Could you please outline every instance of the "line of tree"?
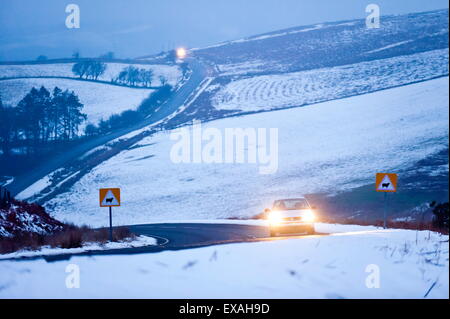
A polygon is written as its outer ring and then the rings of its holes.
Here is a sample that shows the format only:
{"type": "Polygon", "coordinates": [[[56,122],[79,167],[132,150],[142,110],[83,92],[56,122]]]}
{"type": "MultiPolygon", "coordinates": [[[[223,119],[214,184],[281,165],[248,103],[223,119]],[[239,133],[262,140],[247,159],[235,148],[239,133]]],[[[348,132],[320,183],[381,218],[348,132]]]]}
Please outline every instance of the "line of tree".
{"type": "MultiPolygon", "coordinates": [[[[154,78],[154,72],[150,69],[138,68],[131,65],[122,69],[122,70],[117,77],[111,79],[112,83],[122,84],[132,86],[150,87],[154,78]]],[[[82,79],[98,80],[99,77],[104,74],[107,68],[107,64],[99,61],[91,60],[86,60],[75,63],[72,69],[73,74],[82,79]]],[[[161,86],[165,86],[167,83],[167,79],[161,75],[158,77],[161,86]]],[[[104,56],[113,58],[113,52],[108,55],[104,56]]]]}
{"type": "Polygon", "coordinates": [[[78,137],[79,126],[86,120],[87,116],[81,111],[84,106],[80,101],[78,97],[73,91],[65,90],[55,87],[51,94],[43,85],[40,89],[32,88],[18,104],[16,107],[4,105],[0,96],[0,142],[3,153],[6,157],[9,155],[13,147],[25,146],[28,154],[33,153],[37,153],[38,149],[44,146],[50,141],[68,141],[78,137]]]}
{"type": "MultiPolygon", "coordinates": [[[[26,152],[21,154],[38,154],[39,150],[44,151],[49,149],[49,142],[61,141],[66,142],[79,137],[79,127],[88,117],[82,113],[83,105],[73,91],[63,91],[56,86],[51,93],[44,87],[38,89],[32,88],[28,94],[14,107],[3,104],[0,95],[0,146],[4,156],[10,155],[12,149],[24,147],[26,152]]],[[[149,95],[139,106],[136,110],[127,110],[119,114],[113,114],[109,118],[101,120],[97,125],[90,123],[86,125],[84,132],[86,137],[107,134],[117,129],[130,126],[139,122],[150,116],[161,107],[172,95],[173,86],[166,84],[149,95]]]]}
{"type": "Polygon", "coordinates": [[[82,78],[89,79],[97,80],[101,75],[103,75],[107,68],[107,66],[105,63],[98,61],[91,60],[87,60],[85,61],[81,61],[74,64],[72,68],[72,72],[77,76],[82,79],[82,78]]]}
{"type": "Polygon", "coordinates": [[[132,66],[128,66],[123,69],[115,79],[114,78],[112,82],[126,84],[132,86],[142,86],[146,87],[150,86],[154,75],[152,70],[148,69],[139,68],[132,66]]]}

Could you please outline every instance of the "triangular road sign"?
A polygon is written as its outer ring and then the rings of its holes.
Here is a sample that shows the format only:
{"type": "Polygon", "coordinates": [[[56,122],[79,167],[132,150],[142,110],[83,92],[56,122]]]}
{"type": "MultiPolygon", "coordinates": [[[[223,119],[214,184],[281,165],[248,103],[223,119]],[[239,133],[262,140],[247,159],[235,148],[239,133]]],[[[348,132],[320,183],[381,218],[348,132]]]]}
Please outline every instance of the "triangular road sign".
{"type": "Polygon", "coordinates": [[[109,205],[114,206],[119,204],[118,200],[117,199],[114,195],[112,191],[110,190],[108,190],[108,191],[102,202],[102,205],[106,206],[109,205]]]}
{"type": "Polygon", "coordinates": [[[381,192],[396,192],[397,188],[397,174],[387,173],[377,173],[376,180],[376,191],[381,192]]]}
{"type": "Polygon", "coordinates": [[[382,180],[380,184],[378,186],[378,190],[395,190],[395,189],[388,175],[385,175],[382,180]]]}
{"type": "Polygon", "coordinates": [[[100,189],[100,206],[103,207],[120,206],[120,189],[116,188],[111,188],[109,189],[100,189]]]}

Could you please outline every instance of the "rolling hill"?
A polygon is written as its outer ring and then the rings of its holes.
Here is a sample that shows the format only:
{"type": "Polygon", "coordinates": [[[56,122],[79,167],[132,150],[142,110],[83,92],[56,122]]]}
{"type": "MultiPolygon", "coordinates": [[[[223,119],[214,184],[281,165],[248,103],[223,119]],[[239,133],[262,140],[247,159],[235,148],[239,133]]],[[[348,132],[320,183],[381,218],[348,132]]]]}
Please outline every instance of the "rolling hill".
{"type": "Polygon", "coordinates": [[[368,29],[365,24],[365,20],[359,20],[332,22],[292,28],[259,35],[194,50],[194,54],[199,57],[215,63],[222,75],[262,74],[294,72],[343,65],[388,58],[396,56],[413,54],[427,51],[448,48],[448,10],[435,11],[393,16],[383,16],[379,29],[368,29]]]}
{"type": "MultiPolygon", "coordinates": [[[[410,179],[404,179],[410,190],[413,177],[437,177],[443,193],[448,193],[448,161],[439,160],[448,148],[448,10],[384,17],[380,29],[367,29],[363,20],[334,22],[288,29],[193,50],[193,57],[215,68],[190,103],[166,123],[166,128],[185,126],[192,120],[211,121],[204,125],[208,128],[279,128],[279,169],[274,175],[259,175],[257,165],[208,164],[198,165],[173,164],[169,157],[172,142],[167,131],[147,137],[93,169],[71,187],[45,203],[46,207],[62,220],[102,226],[105,221],[99,214],[95,189],[113,185],[123,188],[124,201],[122,212],[116,221],[123,224],[175,219],[249,217],[256,215],[275,198],[320,193],[335,195],[370,186],[375,172],[382,170],[395,171],[410,179]]],[[[394,217],[401,217],[426,204],[428,198],[417,196],[413,199],[404,197],[405,206],[392,213],[394,217]]],[[[43,189],[52,176],[48,176],[24,191],[22,197],[31,197],[43,189]]],[[[372,209],[373,218],[378,217],[379,209],[372,209]]],[[[418,187],[429,184],[419,180],[418,187]]]]}
{"type": "MultiPolygon", "coordinates": [[[[423,158],[448,148],[448,77],[368,94],[311,105],[306,107],[268,112],[213,121],[203,125],[203,129],[216,128],[223,134],[225,128],[279,128],[278,157],[278,169],[274,174],[262,175],[258,173],[259,164],[217,164],[173,163],[169,155],[174,142],[166,131],[144,139],[89,172],[70,189],[46,203],[45,207],[61,220],[98,226],[106,226],[107,220],[98,206],[97,192],[99,188],[113,185],[122,189],[123,204],[115,218],[117,224],[134,224],[165,220],[251,217],[259,213],[276,198],[322,192],[334,194],[372,183],[375,172],[382,170],[399,172],[400,176],[423,158]]],[[[438,166],[428,172],[433,175],[438,166]]]]}

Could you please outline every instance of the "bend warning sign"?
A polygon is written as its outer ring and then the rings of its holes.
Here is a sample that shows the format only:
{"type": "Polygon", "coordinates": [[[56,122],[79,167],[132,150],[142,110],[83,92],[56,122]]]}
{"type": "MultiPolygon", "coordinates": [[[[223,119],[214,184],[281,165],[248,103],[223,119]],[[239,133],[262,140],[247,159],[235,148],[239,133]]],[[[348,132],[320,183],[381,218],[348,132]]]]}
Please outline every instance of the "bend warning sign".
{"type": "Polygon", "coordinates": [[[120,188],[106,188],[104,189],[100,189],[99,192],[100,207],[113,207],[120,206],[120,188]]]}
{"type": "Polygon", "coordinates": [[[398,178],[397,174],[389,173],[377,173],[376,176],[376,191],[379,192],[396,192],[397,190],[397,182],[398,178]]]}

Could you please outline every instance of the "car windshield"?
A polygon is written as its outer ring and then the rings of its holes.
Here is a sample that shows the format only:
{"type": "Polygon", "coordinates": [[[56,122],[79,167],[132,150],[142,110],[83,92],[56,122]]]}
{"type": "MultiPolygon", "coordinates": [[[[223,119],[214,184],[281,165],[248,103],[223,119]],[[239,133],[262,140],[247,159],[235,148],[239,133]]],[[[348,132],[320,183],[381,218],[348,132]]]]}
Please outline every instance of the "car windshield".
{"type": "Polygon", "coordinates": [[[291,210],[304,209],[308,209],[309,207],[308,202],[304,199],[288,199],[284,200],[279,200],[275,201],[273,209],[284,210],[291,210]]]}

